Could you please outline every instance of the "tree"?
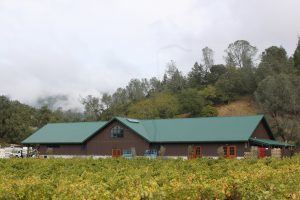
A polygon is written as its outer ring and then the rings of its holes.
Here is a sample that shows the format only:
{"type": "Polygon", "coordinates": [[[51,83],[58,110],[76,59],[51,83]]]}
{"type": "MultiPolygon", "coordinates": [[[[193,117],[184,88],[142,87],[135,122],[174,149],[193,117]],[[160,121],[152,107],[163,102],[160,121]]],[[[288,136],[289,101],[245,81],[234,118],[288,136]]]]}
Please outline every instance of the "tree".
{"type": "Polygon", "coordinates": [[[6,121],[6,117],[11,113],[9,111],[10,107],[10,103],[9,99],[5,96],[0,96],[0,138],[3,138],[6,133],[5,126],[6,121]]]}
{"type": "Polygon", "coordinates": [[[156,105],[154,103],[153,99],[144,99],[146,100],[142,100],[136,103],[131,105],[128,110],[128,116],[133,118],[144,119],[149,119],[158,118],[159,114],[159,112],[156,105]]]}
{"type": "Polygon", "coordinates": [[[289,59],[285,50],[283,47],[279,47],[274,46],[267,48],[262,54],[261,61],[256,72],[256,80],[258,83],[262,80],[268,76],[270,76],[282,73],[291,73],[293,69],[293,64],[291,60],[289,59]]]}
{"type": "Polygon", "coordinates": [[[204,86],[205,84],[205,72],[202,65],[200,65],[196,62],[191,70],[188,74],[187,81],[188,79],[188,84],[190,87],[199,88],[204,86]]]}
{"type": "Polygon", "coordinates": [[[103,93],[102,95],[101,102],[103,106],[103,107],[105,110],[110,108],[111,107],[113,100],[112,102],[112,97],[111,95],[107,93],[103,93]]]}
{"type": "Polygon", "coordinates": [[[241,72],[241,68],[229,67],[226,69],[226,73],[221,76],[218,80],[215,85],[217,90],[217,92],[223,102],[227,102],[234,99],[239,96],[247,94],[248,92],[244,86],[243,78],[241,72]]]}
{"type": "Polygon", "coordinates": [[[55,120],[52,120],[52,113],[50,109],[49,110],[48,106],[42,106],[38,111],[38,127],[41,127],[45,125],[50,122],[52,122],[55,120]]]}
{"type": "Polygon", "coordinates": [[[0,138],[1,138],[8,142],[18,143],[19,142],[23,139],[29,135],[32,130],[32,120],[34,112],[34,109],[17,101],[11,101],[8,97],[2,96],[0,96],[0,138]]]}
{"type": "Polygon", "coordinates": [[[257,86],[255,74],[255,68],[251,67],[244,67],[240,69],[241,78],[243,83],[243,89],[245,93],[246,94],[250,94],[252,95],[255,90],[256,90],[257,86]]]}
{"type": "Polygon", "coordinates": [[[176,97],[170,94],[166,93],[158,93],[160,94],[156,94],[148,99],[142,100],[136,103],[131,105],[128,110],[128,115],[129,117],[146,119],[155,118],[172,118],[177,114],[178,114],[179,105],[178,101],[176,97]]]}
{"type": "Polygon", "coordinates": [[[204,106],[201,112],[201,116],[204,117],[213,117],[218,116],[218,112],[216,108],[210,105],[206,105],[205,108],[204,106]]]}
{"type": "Polygon", "coordinates": [[[129,97],[128,96],[128,92],[123,88],[119,88],[113,93],[112,98],[112,104],[109,110],[111,110],[110,111],[111,116],[120,115],[118,116],[123,116],[126,114],[127,108],[131,101],[129,97]]]}
{"type": "Polygon", "coordinates": [[[300,36],[298,39],[298,44],[296,49],[293,55],[294,65],[299,71],[300,69],[300,36]]]}
{"type": "Polygon", "coordinates": [[[158,93],[163,91],[163,83],[157,78],[155,77],[153,77],[149,80],[150,86],[149,94],[152,94],[157,92],[158,93]]]}
{"type": "Polygon", "coordinates": [[[221,65],[213,65],[210,69],[210,71],[206,73],[205,77],[205,81],[208,85],[211,84],[215,84],[222,74],[226,73],[226,69],[224,65],[220,64],[221,65]]]}
{"type": "Polygon", "coordinates": [[[199,116],[205,104],[205,100],[201,94],[197,89],[189,88],[185,90],[184,90],[178,95],[178,99],[180,104],[180,109],[181,113],[189,113],[191,117],[192,116],[199,116]]]}
{"type": "Polygon", "coordinates": [[[208,85],[208,86],[204,88],[199,92],[203,97],[209,105],[211,105],[216,102],[217,102],[217,90],[214,86],[210,85],[208,85]]]}
{"type": "Polygon", "coordinates": [[[203,48],[202,51],[203,61],[206,71],[210,70],[211,68],[214,64],[214,60],[213,58],[214,54],[213,50],[207,47],[203,48]]]}
{"type": "Polygon", "coordinates": [[[83,121],[84,119],[84,115],[81,111],[73,109],[63,110],[61,107],[51,112],[54,117],[55,122],[76,122],[83,121]]]}
{"type": "Polygon", "coordinates": [[[288,141],[294,140],[297,135],[299,136],[300,132],[296,133],[296,130],[299,130],[299,126],[300,106],[300,88],[299,77],[285,74],[277,74],[279,75],[269,76],[265,79],[259,83],[258,87],[255,93],[256,100],[266,113],[268,113],[274,123],[273,127],[277,135],[281,137],[283,141],[290,140],[288,141]]]}
{"type": "Polygon", "coordinates": [[[180,72],[176,66],[175,62],[171,60],[172,61],[167,64],[167,69],[165,75],[164,74],[164,79],[165,85],[167,90],[173,93],[176,93],[180,91],[184,88],[185,88],[186,82],[185,78],[184,77],[181,72],[180,72]]]}
{"type": "Polygon", "coordinates": [[[248,41],[244,40],[238,40],[233,43],[231,43],[225,51],[227,55],[225,57],[226,62],[227,66],[240,67],[249,67],[253,66],[253,59],[257,52],[257,48],[254,46],[250,45],[250,44],[248,41]]]}
{"type": "Polygon", "coordinates": [[[97,97],[91,96],[93,95],[88,95],[87,97],[82,99],[81,101],[84,106],[84,112],[88,121],[96,121],[100,119],[102,111],[103,111],[103,105],[101,103],[100,99],[97,97]]]}
{"type": "Polygon", "coordinates": [[[131,101],[135,101],[139,100],[143,98],[148,94],[150,87],[150,85],[146,78],[141,80],[137,79],[132,79],[128,84],[126,87],[126,90],[128,94],[128,96],[131,101]]]}

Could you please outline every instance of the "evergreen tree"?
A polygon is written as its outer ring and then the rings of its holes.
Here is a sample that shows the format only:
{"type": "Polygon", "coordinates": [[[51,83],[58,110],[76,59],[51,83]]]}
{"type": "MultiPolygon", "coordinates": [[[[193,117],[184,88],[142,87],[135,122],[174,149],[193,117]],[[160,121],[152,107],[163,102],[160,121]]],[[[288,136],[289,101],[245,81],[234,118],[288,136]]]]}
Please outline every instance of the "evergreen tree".
{"type": "Polygon", "coordinates": [[[257,82],[259,82],[268,76],[273,75],[275,75],[281,73],[288,73],[292,72],[293,68],[293,64],[291,60],[289,59],[285,50],[283,47],[279,47],[274,46],[267,48],[262,54],[262,56],[261,61],[256,72],[256,78],[257,82]]]}
{"type": "Polygon", "coordinates": [[[205,84],[205,74],[206,74],[204,70],[202,65],[200,65],[196,62],[193,67],[189,73],[187,78],[188,82],[188,85],[191,87],[199,88],[204,86],[205,84]]]}
{"type": "Polygon", "coordinates": [[[182,74],[178,69],[175,62],[171,60],[172,61],[167,64],[167,69],[164,78],[165,86],[167,90],[173,93],[176,93],[180,91],[185,88],[186,84],[186,82],[185,78],[182,74]]]}
{"type": "Polygon", "coordinates": [[[209,85],[215,84],[222,74],[226,73],[226,69],[224,65],[220,64],[218,65],[213,65],[210,69],[210,71],[206,73],[205,78],[205,82],[209,85]]]}
{"type": "Polygon", "coordinates": [[[298,44],[296,49],[293,55],[294,65],[299,71],[300,69],[300,36],[298,39],[298,44]]]}

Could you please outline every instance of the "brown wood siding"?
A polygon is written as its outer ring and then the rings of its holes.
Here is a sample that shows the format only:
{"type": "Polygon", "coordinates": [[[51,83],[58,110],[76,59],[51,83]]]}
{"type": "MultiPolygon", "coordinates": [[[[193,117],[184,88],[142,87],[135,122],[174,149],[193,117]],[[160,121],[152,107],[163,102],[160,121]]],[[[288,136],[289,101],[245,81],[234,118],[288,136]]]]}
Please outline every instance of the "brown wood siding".
{"type": "Polygon", "coordinates": [[[95,136],[88,140],[86,145],[87,147],[87,154],[90,155],[111,155],[112,153],[112,149],[129,149],[133,146],[135,148],[136,152],[139,156],[143,155],[146,149],[149,149],[149,143],[143,138],[128,128],[117,121],[114,121],[98,133],[95,136]],[[111,135],[111,129],[117,125],[124,128],[124,137],[122,138],[112,138],[111,135]]]}
{"type": "Polygon", "coordinates": [[[59,145],[56,147],[48,147],[48,145],[40,145],[38,148],[39,154],[44,155],[48,154],[47,149],[52,148],[52,155],[86,155],[86,149],[84,145],[73,145],[69,144],[71,145],[59,145]]]}
{"type": "Polygon", "coordinates": [[[269,133],[267,128],[266,127],[265,123],[262,121],[261,121],[251,136],[253,138],[268,139],[273,139],[270,136],[271,133],[269,133]]]}
{"type": "MultiPolygon", "coordinates": [[[[202,156],[214,156],[212,157],[218,156],[217,149],[222,146],[231,145],[233,145],[237,147],[237,156],[239,157],[243,157],[246,149],[245,147],[245,143],[205,143],[185,144],[171,144],[167,143],[169,144],[160,144],[163,145],[166,149],[165,156],[188,156],[188,146],[190,145],[197,146],[201,146],[202,150],[202,156]]],[[[154,148],[159,149],[159,148],[157,144],[153,144],[152,146],[151,144],[151,148],[154,148]]]]}

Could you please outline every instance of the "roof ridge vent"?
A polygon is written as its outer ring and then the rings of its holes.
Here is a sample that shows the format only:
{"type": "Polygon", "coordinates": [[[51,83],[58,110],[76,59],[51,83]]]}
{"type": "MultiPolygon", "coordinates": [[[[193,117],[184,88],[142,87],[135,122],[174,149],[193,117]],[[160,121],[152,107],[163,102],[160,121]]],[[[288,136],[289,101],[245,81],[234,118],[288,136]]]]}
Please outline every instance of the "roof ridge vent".
{"type": "Polygon", "coordinates": [[[139,123],[140,121],[136,119],[128,118],[127,117],[127,121],[131,122],[132,123],[139,123]]]}

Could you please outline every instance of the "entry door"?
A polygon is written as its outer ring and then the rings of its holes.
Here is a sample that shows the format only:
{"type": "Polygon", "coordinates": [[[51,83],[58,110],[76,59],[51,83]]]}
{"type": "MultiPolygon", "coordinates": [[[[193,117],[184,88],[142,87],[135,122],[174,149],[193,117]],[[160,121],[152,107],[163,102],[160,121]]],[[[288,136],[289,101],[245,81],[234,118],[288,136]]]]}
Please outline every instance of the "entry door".
{"type": "Polygon", "coordinates": [[[121,149],[112,149],[112,157],[119,157],[123,154],[122,153],[121,149]]]}
{"type": "Polygon", "coordinates": [[[202,157],[202,151],[201,146],[195,146],[194,149],[193,154],[194,152],[193,157],[196,158],[202,157]]]}
{"type": "Polygon", "coordinates": [[[259,158],[262,158],[266,157],[266,148],[262,147],[259,147],[259,158]]]}

